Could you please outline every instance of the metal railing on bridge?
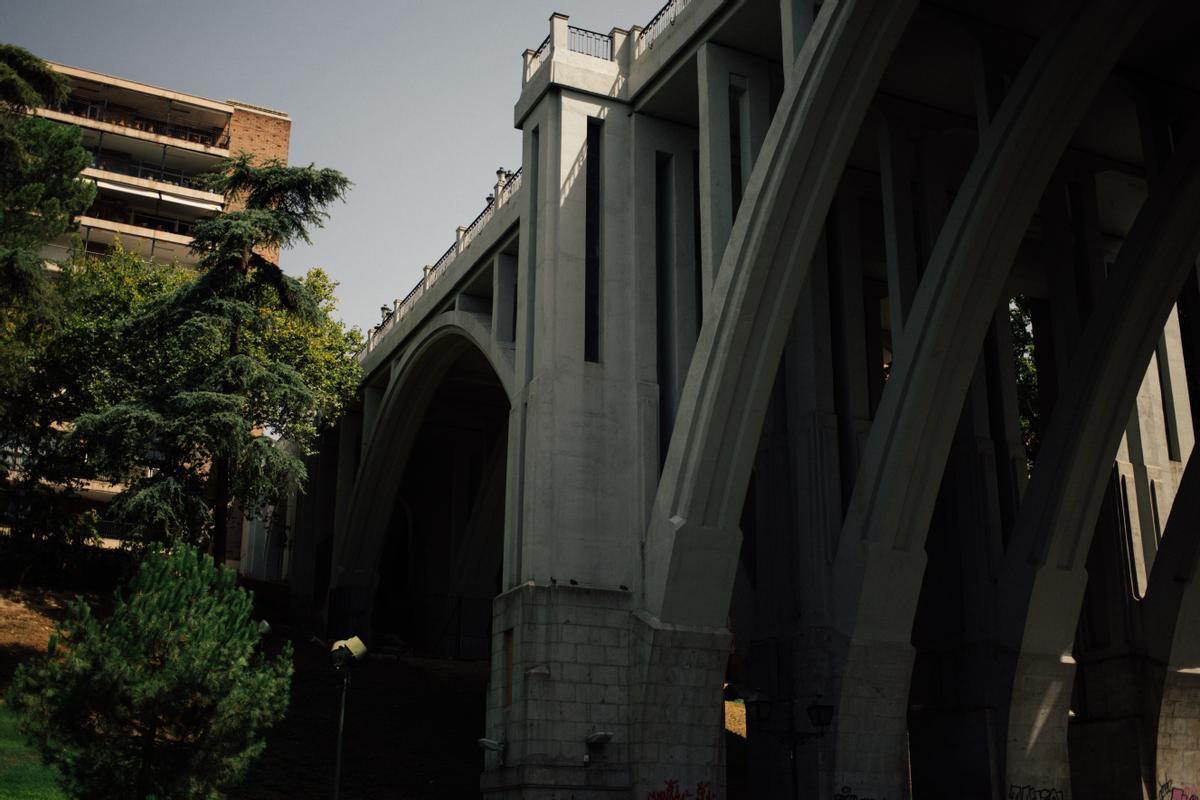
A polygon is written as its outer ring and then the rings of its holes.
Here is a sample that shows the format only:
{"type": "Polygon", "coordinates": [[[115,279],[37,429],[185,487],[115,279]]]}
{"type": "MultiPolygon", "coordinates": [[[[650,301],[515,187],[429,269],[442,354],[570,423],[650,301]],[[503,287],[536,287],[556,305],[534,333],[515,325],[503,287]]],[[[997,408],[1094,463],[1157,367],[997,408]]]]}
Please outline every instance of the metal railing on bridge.
{"type": "Polygon", "coordinates": [[[361,355],[371,352],[386,333],[396,326],[411,310],[416,303],[438,279],[455,259],[479,234],[501,206],[506,205],[520,188],[522,171],[519,167],[514,173],[499,172],[504,176],[503,182],[498,182],[498,191],[489,197],[484,208],[469,225],[459,229],[456,240],[433,265],[425,267],[423,277],[404,298],[395,300],[390,310],[385,306],[381,308],[384,312],[382,321],[370,330],[361,355]]]}
{"type": "Polygon", "coordinates": [[[673,26],[679,14],[690,4],[692,0],[669,0],[647,24],[638,36],[635,56],[639,56],[647,50],[652,49],[656,40],[673,26]]]}

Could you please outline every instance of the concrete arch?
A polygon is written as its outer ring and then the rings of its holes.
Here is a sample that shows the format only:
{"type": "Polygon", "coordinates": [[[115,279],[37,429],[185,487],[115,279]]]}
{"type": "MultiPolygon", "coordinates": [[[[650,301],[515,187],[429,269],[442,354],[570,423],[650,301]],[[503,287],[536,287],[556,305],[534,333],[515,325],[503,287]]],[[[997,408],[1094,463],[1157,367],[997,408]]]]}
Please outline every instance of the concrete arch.
{"type": "Polygon", "coordinates": [[[1071,137],[1116,62],[1149,13],[1147,6],[1130,2],[1072,3],[1065,6],[1026,60],[993,121],[982,133],[978,150],[939,234],[896,349],[895,362],[868,438],[834,560],[833,636],[845,660],[833,670],[837,700],[835,784],[902,795],[907,767],[907,700],[914,657],[911,635],[925,569],[925,542],[954,434],[987,330],[1000,303],[1014,257],[1042,194],[1071,137]]]}
{"type": "Polygon", "coordinates": [[[450,310],[431,320],[395,366],[378,413],[378,421],[362,458],[350,495],[348,509],[335,533],[332,575],[327,620],[332,633],[367,624],[377,579],[373,569],[381,550],[392,507],[378,499],[391,496],[408,460],[416,434],[439,385],[461,355],[472,348],[482,354],[490,365],[511,405],[514,379],[511,350],[497,346],[491,339],[490,332],[473,314],[450,310]]]}
{"type": "Polygon", "coordinates": [[[1151,3],[1115,2],[1076,3],[1031,53],[992,124],[982,135],[978,152],[958,194],[923,275],[868,442],[843,529],[836,562],[836,578],[843,585],[863,586],[862,592],[842,591],[835,625],[859,638],[907,643],[923,570],[923,545],[954,430],[986,331],[1002,298],[1011,263],[1045,187],[1072,134],[1121,53],[1149,13],[1151,3]]]}
{"type": "Polygon", "coordinates": [[[825,3],[801,49],[751,175],[720,266],[680,400],[675,427],[652,512],[645,548],[645,604],[648,611],[664,622],[719,628],[726,619],[741,538],[737,526],[765,409],[794,308],[851,147],[886,66],[917,4],[915,0],[839,0],[825,3]]]}
{"type": "Polygon", "coordinates": [[[1141,608],[1146,650],[1150,666],[1143,740],[1150,745],[1148,778],[1153,778],[1152,784],[1146,787],[1149,797],[1159,797],[1163,786],[1171,787],[1193,785],[1194,775],[1190,763],[1200,742],[1200,714],[1194,713],[1200,704],[1200,583],[1195,578],[1197,564],[1200,559],[1200,458],[1194,449],[1186,467],[1164,533],[1141,608]]]}
{"type": "Polygon", "coordinates": [[[1200,252],[1200,236],[1196,208],[1200,206],[1200,126],[1193,124],[1137,217],[1103,289],[1066,376],[1019,515],[1003,569],[1000,620],[1006,627],[1001,639],[1020,651],[1011,685],[1007,765],[1009,784],[1067,786],[1066,730],[1074,667],[1071,654],[1087,581],[1084,564],[1099,513],[1101,496],[1126,422],[1156,342],[1186,278],[1200,252]]]}
{"type": "MultiPolygon", "coordinates": [[[[1012,260],[1051,173],[1094,96],[1150,9],[1148,3],[1072,3],[1031,54],[981,144],[925,271],[864,456],[835,561],[835,624],[847,652],[840,694],[835,783],[886,793],[902,791],[905,697],[912,660],[909,638],[925,562],[922,548],[956,421],[987,327],[1000,300],[1012,260]],[[887,724],[886,753],[880,754],[880,724],[887,724]]],[[[735,527],[753,450],[782,343],[841,161],[838,145],[829,145],[826,163],[811,177],[795,166],[795,136],[813,117],[795,119],[808,91],[820,92],[801,78],[785,96],[764,145],[762,162],[778,168],[754,170],[747,196],[749,211],[738,216],[717,281],[718,303],[700,336],[655,506],[647,548],[647,607],[666,621],[714,626],[726,609],[738,538],[735,527]],[[807,196],[800,206],[775,183],[784,176],[807,196]]],[[[850,3],[822,13],[826,24],[855,22],[861,70],[873,80],[855,76],[847,112],[826,110],[845,138],[861,124],[865,103],[913,9],[896,6],[885,12],[850,3]]],[[[820,61],[830,31],[820,21],[796,68],[820,61]]]]}
{"type": "Polygon", "coordinates": [[[637,636],[643,642],[633,667],[636,741],[656,742],[656,731],[669,730],[681,734],[687,761],[663,765],[656,748],[635,746],[633,782],[639,797],[674,776],[688,786],[700,780],[720,787],[720,689],[731,641],[725,626],[742,537],[737,527],[769,395],[792,316],[850,150],[886,66],[916,6],[916,0],[830,0],[824,3],[786,78],[784,91],[748,182],[721,261],[677,409],[677,415],[643,545],[642,611],[637,636]],[[674,665],[683,657],[696,685],[711,686],[711,701],[696,703],[686,726],[681,725],[674,665]]]}

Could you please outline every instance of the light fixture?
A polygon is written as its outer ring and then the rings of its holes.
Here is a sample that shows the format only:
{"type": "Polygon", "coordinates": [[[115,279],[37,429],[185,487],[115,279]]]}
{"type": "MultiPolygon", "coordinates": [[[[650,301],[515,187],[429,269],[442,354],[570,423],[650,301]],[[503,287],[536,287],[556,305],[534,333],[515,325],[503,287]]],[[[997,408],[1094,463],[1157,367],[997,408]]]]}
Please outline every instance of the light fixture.
{"type": "Polygon", "coordinates": [[[819,730],[823,734],[824,729],[828,727],[832,722],[835,707],[831,704],[825,704],[821,703],[821,699],[819,695],[817,700],[806,708],[810,723],[819,730]]]}
{"type": "Polygon", "coordinates": [[[504,766],[506,746],[506,742],[502,740],[497,741],[489,738],[479,738],[477,741],[478,746],[485,751],[497,753],[499,765],[504,766]]]}
{"type": "Polygon", "coordinates": [[[594,731],[585,737],[585,744],[592,746],[602,746],[611,741],[614,735],[612,731],[594,731]]]}

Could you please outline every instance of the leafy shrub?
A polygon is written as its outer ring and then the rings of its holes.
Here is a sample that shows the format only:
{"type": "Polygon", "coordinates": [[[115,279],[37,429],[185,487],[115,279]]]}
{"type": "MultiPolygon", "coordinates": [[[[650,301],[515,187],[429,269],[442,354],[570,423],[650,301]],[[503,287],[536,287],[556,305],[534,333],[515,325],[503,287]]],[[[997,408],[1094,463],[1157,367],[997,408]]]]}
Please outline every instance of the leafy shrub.
{"type": "Polygon", "coordinates": [[[118,590],[113,614],[99,621],[81,599],[72,603],[67,619],[51,638],[48,654],[19,666],[8,694],[8,703],[21,715],[21,731],[46,762],[59,768],[65,791],[78,799],[194,800],[220,797],[219,790],[236,782],[266,745],[262,734],[286,712],[292,668],[290,644],[272,663],[256,652],[260,634],[250,616],[251,596],[235,584],[235,575],[182,544],[166,552],[147,555],[124,595],[118,590]]]}

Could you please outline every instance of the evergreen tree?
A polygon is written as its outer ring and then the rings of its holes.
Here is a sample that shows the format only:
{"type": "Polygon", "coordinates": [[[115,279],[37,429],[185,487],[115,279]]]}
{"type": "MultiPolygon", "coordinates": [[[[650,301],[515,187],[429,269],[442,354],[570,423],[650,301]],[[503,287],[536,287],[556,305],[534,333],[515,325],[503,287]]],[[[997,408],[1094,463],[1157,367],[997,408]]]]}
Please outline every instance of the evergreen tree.
{"type": "Polygon", "coordinates": [[[331,285],[322,273],[311,273],[304,282],[285,275],[270,255],[308,237],[308,231],[326,220],[326,206],[343,196],[350,182],[336,170],[286,166],[274,160],[257,165],[246,153],[232,159],[208,183],[239,208],[195,225],[193,249],[200,257],[200,275],[131,321],[120,346],[137,354],[141,389],[134,397],[76,420],[76,435],[99,470],[130,485],[116,502],[117,510],[151,537],[198,539],[201,531],[211,532],[212,554],[222,564],[232,505],[251,510],[265,506],[305,476],[301,458],[276,445],[272,436],[282,436],[305,450],[314,442],[316,417],[341,407],[357,382],[356,335],[346,335],[328,316],[331,285]],[[337,373],[332,379],[312,367],[318,364],[337,373]]]}
{"type": "Polygon", "coordinates": [[[46,243],[71,229],[75,217],[91,204],[95,191],[94,184],[79,179],[79,172],[91,163],[91,156],[81,145],[80,129],[29,116],[28,111],[39,106],[58,108],[68,97],[68,84],[36,56],[17,46],[0,44],[0,417],[6,412],[29,372],[29,362],[43,338],[54,329],[55,307],[48,296],[45,263],[37,252],[46,243]]]}
{"type": "Polygon", "coordinates": [[[47,289],[49,302],[59,309],[56,322],[29,356],[25,378],[10,390],[9,402],[0,407],[0,451],[21,453],[20,469],[9,474],[7,495],[13,550],[6,555],[26,561],[26,566],[49,565],[70,557],[73,545],[95,533],[94,525],[69,498],[85,479],[97,477],[66,435],[71,420],[135,395],[139,388],[131,381],[138,376],[139,354],[115,345],[126,322],[153,302],[167,296],[192,276],[178,265],[149,263],[122,249],[119,244],[104,257],[79,258],[64,264],[47,289]]]}
{"type": "Polygon", "coordinates": [[[292,666],[290,643],[272,662],[257,652],[260,632],[250,617],[251,601],[246,591],[236,586],[236,576],[186,545],[146,557],[124,595],[118,591],[112,616],[99,621],[82,600],[76,600],[50,642],[49,653],[18,666],[6,700],[20,715],[22,733],[60,773],[66,793],[82,800],[195,800],[220,797],[221,789],[235,783],[265,746],[263,733],[286,712],[292,666]]]}

